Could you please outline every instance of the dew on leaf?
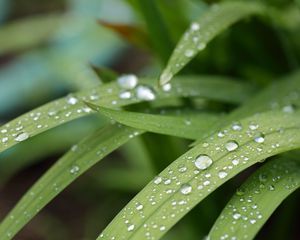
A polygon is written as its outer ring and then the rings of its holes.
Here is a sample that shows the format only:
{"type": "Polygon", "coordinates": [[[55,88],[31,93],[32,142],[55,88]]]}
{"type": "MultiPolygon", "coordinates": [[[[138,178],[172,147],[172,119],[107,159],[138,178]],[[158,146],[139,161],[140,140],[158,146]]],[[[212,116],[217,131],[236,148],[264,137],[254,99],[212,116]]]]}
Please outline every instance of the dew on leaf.
{"type": "Polygon", "coordinates": [[[211,166],[213,162],[211,158],[208,155],[202,154],[198,156],[195,160],[195,165],[198,169],[202,170],[206,169],[210,166],[211,166]]]}
{"type": "Polygon", "coordinates": [[[145,85],[141,85],[136,88],[136,95],[138,99],[146,101],[150,101],[155,100],[156,96],[154,90],[150,87],[145,85]]]}
{"type": "Polygon", "coordinates": [[[16,135],[18,136],[15,137],[15,141],[20,142],[25,140],[29,138],[29,134],[25,132],[22,132],[16,135]]]}
{"type": "Polygon", "coordinates": [[[180,192],[185,195],[190,194],[192,192],[192,188],[190,184],[183,184],[180,189],[180,192]]]}
{"type": "Polygon", "coordinates": [[[239,146],[237,142],[233,140],[229,141],[225,144],[225,148],[228,149],[226,150],[230,152],[236,150],[239,146]]]}
{"type": "Polygon", "coordinates": [[[138,79],[136,75],[132,74],[127,74],[125,75],[120,75],[122,76],[118,77],[117,82],[120,87],[124,89],[131,90],[129,89],[133,89],[137,86],[138,82],[138,79]]]}
{"type": "Polygon", "coordinates": [[[260,133],[259,135],[255,136],[254,141],[258,143],[263,143],[265,141],[265,137],[264,134],[260,133]]]}

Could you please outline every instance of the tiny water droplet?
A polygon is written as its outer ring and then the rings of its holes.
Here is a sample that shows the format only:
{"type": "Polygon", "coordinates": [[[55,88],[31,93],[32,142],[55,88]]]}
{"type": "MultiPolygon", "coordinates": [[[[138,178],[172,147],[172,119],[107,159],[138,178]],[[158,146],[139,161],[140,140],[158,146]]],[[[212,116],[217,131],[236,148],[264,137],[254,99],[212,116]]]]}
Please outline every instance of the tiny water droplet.
{"type": "Polygon", "coordinates": [[[72,166],[70,169],[70,173],[73,174],[77,174],[79,172],[80,168],[76,165],[72,166]]]}
{"type": "Polygon", "coordinates": [[[187,184],[183,184],[180,189],[180,192],[185,195],[190,194],[192,190],[192,189],[191,185],[187,184]]]}
{"type": "Polygon", "coordinates": [[[235,131],[241,131],[242,129],[242,127],[240,123],[235,123],[232,125],[232,129],[235,131]]]}
{"type": "Polygon", "coordinates": [[[213,162],[211,158],[208,155],[202,154],[198,156],[195,160],[195,165],[198,169],[202,170],[206,169],[210,166],[211,166],[213,162]]]}
{"type": "Polygon", "coordinates": [[[17,136],[15,137],[15,141],[16,141],[20,142],[25,140],[29,138],[29,134],[25,132],[24,132],[17,134],[17,136]]]}
{"type": "Polygon", "coordinates": [[[132,74],[124,74],[117,78],[117,81],[120,87],[124,89],[129,89],[127,90],[133,89],[137,86],[138,82],[138,79],[136,75],[132,74]]]}
{"type": "Polygon", "coordinates": [[[228,149],[226,150],[230,152],[236,150],[239,146],[237,142],[233,140],[229,141],[225,144],[225,148],[228,149]]]}

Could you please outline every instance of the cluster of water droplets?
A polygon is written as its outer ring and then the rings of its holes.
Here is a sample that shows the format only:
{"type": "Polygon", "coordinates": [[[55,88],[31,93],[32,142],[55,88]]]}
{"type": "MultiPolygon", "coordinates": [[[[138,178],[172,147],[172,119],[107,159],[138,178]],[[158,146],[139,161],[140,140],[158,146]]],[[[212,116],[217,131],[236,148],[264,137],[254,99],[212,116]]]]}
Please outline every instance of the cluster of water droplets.
{"type": "Polygon", "coordinates": [[[266,219],[269,215],[264,216],[265,207],[268,207],[264,205],[271,203],[265,202],[260,203],[260,201],[266,194],[269,198],[276,195],[276,189],[279,188],[281,192],[284,190],[290,193],[294,189],[299,186],[300,181],[299,177],[295,178],[293,174],[300,174],[294,161],[283,161],[279,159],[279,160],[269,163],[270,164],[263,169],[266,171],[261,171],[251,178],[251,181],[237,190],[235,196],[226,207],[216,223],[214,231],[216,233],[222,233],[222,235],[217,237],[220,239],[238,239],[236,235],[238,233],[240,239],[249,239],[248,233],[251,228],[255,228],[254,224],[263,224],[266,219]],[[228,225],[229,222],[232,227],[224,229],[223,225],[228,225]]]}

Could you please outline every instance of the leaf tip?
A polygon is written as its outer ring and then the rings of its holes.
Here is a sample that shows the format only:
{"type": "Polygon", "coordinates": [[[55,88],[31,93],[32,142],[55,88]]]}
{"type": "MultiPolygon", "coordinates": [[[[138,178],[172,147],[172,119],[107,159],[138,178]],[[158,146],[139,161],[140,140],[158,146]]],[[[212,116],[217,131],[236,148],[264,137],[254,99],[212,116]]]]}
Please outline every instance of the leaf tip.
{"type": "Polygon", "coordinates": [[[164,72],[160,75],[159,84],[162,86],[169,82],[169,80],[170,82],[173,76],[169,71],[162,71],[164,72]]]}

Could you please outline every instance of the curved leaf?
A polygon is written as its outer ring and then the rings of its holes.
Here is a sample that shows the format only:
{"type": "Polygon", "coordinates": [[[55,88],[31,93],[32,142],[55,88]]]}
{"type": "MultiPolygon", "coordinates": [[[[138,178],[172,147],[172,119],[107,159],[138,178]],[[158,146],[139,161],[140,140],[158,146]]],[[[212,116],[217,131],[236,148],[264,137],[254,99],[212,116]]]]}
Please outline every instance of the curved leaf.
{"type": "Polygon", "coordinates": [[[241,120],[238,128],[234,125],[230,125],[225,128],[221,129],[222,135],[215,133],[205,139],[199,144],[177,159],[162,172],[159,175],[156,179],[148,184],[115,218],[97,239],[108,239],[112,238],[119,239],[158,239],[163,235],[179,220],[197,204],[218,187],[231,178],[243,170],[256,163],[268,157],[300,147],[300,133],[299,112],[292,114],[272,111],[260,114],[241,120]],[[253,124],[258,124],[257,128],[252,128],[253,124]],[[142,209],[138,208],[142,204],[142,209]],[[269,127],[276,126],[275,128],[269,127]]]}
{"type": "Polygon", "coordinates": [[[179,113],[174,116],[167,115],[153,114],[140,113],[124,111],[120,111],[114,110],[91,104],[88,104],[91,108],[98,111],[108,117],[120,123],[134,128],[141,129],[147,131],[190,139],[197,139],[206,129],[211,127],[220,117],[220,116],[214,114],[191,112],[185,112],[179,113]]]}
{"type": "Polygon", "coordinates": [[[234,23],[241,19],[253,14],[260,14],[264,11],[264,6],[257,2],[234,1],[232,2],[225,2],[218,5],[214,5],[202,16],[197,20],[191,24],[190,28],[186,31],[173,52],[166,67],[163,71],[160,77],[160,84],[163,85],[170,81],[174,75],[178,72],[199,52],[205,48],[207,44],[217,35],[234,23]]]}
{"type": "Polygon", "coordinates": [[[133,137],[142,133],[142,131],[120,125],[110,125],[99,130],[87,137],[77,145],[74,145],[69,152],[64,155],[60,160],[43,175],[41,179],[32,186],[15,207],[2,222],[0,226],[0,232],[1,240],[5,240],[12,239],[15,234],[31,219],[48,203],[71,183],[92,166],[114,150],[125,143],[133,137]]]}
{"type": "MultiPolygon", "coordinates": [[[[0,152],[25,140],[47,130],[70,121],[90,114],[92,111],[83,101],[90,101],[96,104],[110,108],[123,106],[144,101],[136,97],[132,97],[128,99],[120,99],[120,93],[124,91],[116,82],[102,85],[89,90],[76,93],[47,104],[27,113],[0,127],[0,152]]],[[[170,97],[200,97],[229,102],[234,103],[240,103],[253,93],[253,88],[246,84],[240,83],[227,78],[217,77],[193,77],[191,76],[178,78],[174,82],[171,90],[166,92],[156,86],[153,80],[149,79],[141,79],[140,84],[146,85],[152,88],[156,91],[156,99],[162,99],[170,97]]]]}
{"type": "Polygon", "coordinates": [[[298,188],[300,187],[300,161],[297,159],[290,159],[287,157],[283,157],[267,163],[253,174],[241,187],[228,203],[215,223],[209,234],[208,239],[222,239],[225,235],[229,239],[254,239],[255,236],[260,229],[285,198],[298,188]]]}

